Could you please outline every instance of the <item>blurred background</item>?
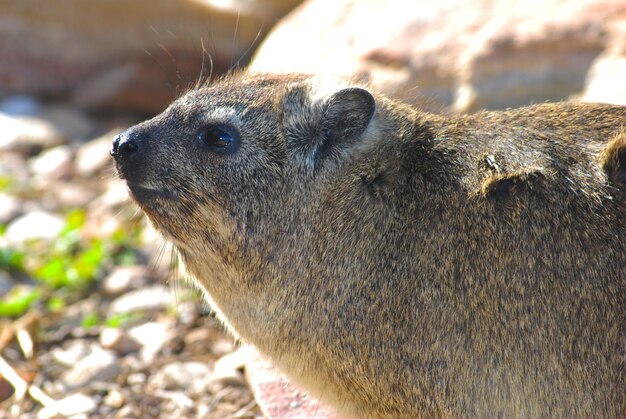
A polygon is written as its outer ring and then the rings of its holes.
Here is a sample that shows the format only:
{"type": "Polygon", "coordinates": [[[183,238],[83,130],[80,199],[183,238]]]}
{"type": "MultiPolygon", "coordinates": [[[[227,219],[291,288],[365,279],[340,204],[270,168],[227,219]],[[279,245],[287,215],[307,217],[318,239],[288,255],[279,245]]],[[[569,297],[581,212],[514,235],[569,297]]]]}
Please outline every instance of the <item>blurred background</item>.
{"type": "Polygon", "coordinates": [[[0,0],[0,417],[260,417],[263,411],[271,417],[289,417],[299,403],[270,404],[249,376],[250,354],[237,348],[178,272],[172,252],[129,201],[124,184],[116,178],[108,152],[114,134],[163,110],[171,101],[201,81],[209,81],[235,69],[268,72],[330,73],[355,78],[392,97],[438,113],[474,112],[550,101],[571,100],[626,104],[626,0],[530,0],[523,2],[503,0],[65,0],[0,0]]]}

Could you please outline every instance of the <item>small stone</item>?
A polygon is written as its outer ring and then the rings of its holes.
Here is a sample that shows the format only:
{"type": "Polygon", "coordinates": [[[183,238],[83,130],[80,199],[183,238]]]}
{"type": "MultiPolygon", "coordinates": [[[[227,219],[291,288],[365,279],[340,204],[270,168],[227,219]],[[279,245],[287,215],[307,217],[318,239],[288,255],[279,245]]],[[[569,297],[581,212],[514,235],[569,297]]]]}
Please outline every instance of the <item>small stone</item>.
{"type": "Polygon", "coordinates": [[[177,416],[181,416],[181,414],[189,412],[193,409],[195,404],[194,401],[182,392],[178,391],[170,391],[158,390],[154,392],[158,398],[169,400],[173,404],[172,408],[177,414],[177,416]]]}
{"type": "Polygon", "coordinates": [[[97,208],[115,208],[123,205],[127,205],[131,202],[129,197],[128,188],[125,182],[120,179],[110,179],[105,186],[105,192],[98,198],[93,203],[92,207],[97,208]]]}
{"type": "MultiPolygon", "coordinates": [[[[181,324],[186,325],[192,325],[196,321],[198,317],[197,302],[193,301],[181,301],[177,306],[177,312],[178,318],[181,324]]],[[[187,338],[185,335],[185,342],[187,342],[187,338]]]]}
{"type": "Polygon", "coordinates": [[[113,296],[118,296],[132,290],[141,290],[144,286],[150,282],[150,278],[145,267],[141,266],[125,266],[121,267],[116,267],[101,283],[101,289],[106,295],[113,296]]]}
{"type": "Polygon", "coordinates": [[[67,146],[58,146],[45,151],[29,161],[29,166],[30,170],[33,174],[42,178],[51,179],[49,178],[56,179],[66,178],[70,176],[72,172],[72,150],[67,146]]]}
{"type": "Polygon", "coordinates": [[[4,151],[0,150],[0,177],[7,180],[9,184],[9,191],[12,189],[19,189],[23,190],[23,188],[27,187],[29,183],[29,179],[31,175],[28,169],[27,157],[15,151],[4,151]]]}
{"type": "Polygon", "coordinates": [[[51,353],[53,360],[66,366],[72,366],[76,364],[90,353],[91,347],[86,341],[78,339],[80,340],[73,340],[61,347],[52,349],[51,353]]]}
{"type": "Polygon", "coordinates": [[[236,345],[231,338],[223,338],[218,340],[211,345],[211,352],[217,356],[225,355],[232,352],[236,349],[236,345]]]}
{"type": "Polygon", "coordinates": [[[21,210],[21,205],[20,201],[16,198],[6,194],[0,193],[0,224],[7,224],[19,215],[21,210]]]}
{"type": "Polygon", "coordinates": [[[132,386],[141,385],[145,384],[146,379],[146,375],[142,373],[132,373],[127,377],[127,381],[128,385],[132,386]]]}
{"type": "Polygon", "coordinates": [[[116,356],[111,351],[105,350],[97,345],[93,345],[90,354],[83,358],[62,375],[61,380],[67,388],[72,389],[82,387],[98,381],[107,382],[112,382],[117,377],[121,370],[120,364],[116,356]]]}
{"type": "Polygon", "coordinates": [[[109,308],[109,315],[137,311],[160,310],[172,305],[175,303],[175,299],[169,288],[161,285],[154,285],[145,287],[126,293],[112,302],[109,308]]]}
{"type": "Polygon", "coordinates": [[[34,155],[42,150],[64,144],[68,139],[51,124],[43,119],[31,117],[14,117],[0,113],[0,126],[2,126],[2,130],[0,130],[0,151],[16,151],[24,155],[34,155]]]}
{"type": "Polygon", "coordinates": [[[95,401],[89,397],[80,393],[75,393],[57,401],[53,406],[42,409],[38,414],[38,418],[49,418],[58,417],[59,414],[66,417],[90,413],[96,409],[97,405],[95,401]]]}
{"type": "Polygon", "coordinates": [[[95,199],[98,194],[98,190],[97,187],[83,183],[78,183],[74,181],[46,181],[38,185],[42,191],[50,191],[53,187],[53,194],[59,207],[64,208],[84,208],[95,199]]]}
{"type": "Polygon", "coordinates": [[[120,129],[115,129],[98,138],[81,145],[77,151],[75,163],[77,173],[82,176],[86,177],[103,170],[105,168],[111,166],[113,161],[109,153],[114,136],[120,132],[120,129]]]}
{"type": "Polygon", "coordinates": [[[34,240],[50,240],[57,237],[65,226],[65,222],[62,217],[42,211],[32,211],[13,220],[8,226],[5,232],[5,238],[9,244],[18,245],[22,244],[27,241],[34,240]]]}
{"type": "Polygon", "coordinates": [[[126,401],[126,397],[120,392],[116,390],[110,390],[104,399],[103,403],[108,406],[115,408],[113,409],[118,409],[122,407],[126,401]]]}
{"type": "Polygon", "coordinates": [[[211,375],[211,371],[208,365],[200,362],[174,362],[164,366],[149,379],[149,384],[151,388],[173,391],[184,391],[188,394],[193,396],[204,392],[209,382],[211,375]]]}
{"type": "Polygon", "coordinates": [[[240,386],[244,385],[244,380],[242,371],[251,358],[251,354],[250,350],[246,345],[233,352],[223,356],[215,363],[210,382],[212,385],[231,386],[240,386]]]}
{"type": "Polygon", "coordinates": [[[101,331],[100,338],[100,343],[103,348],[113,350],[118,354],[122,356],[126,355],[130,353],[139,351],[143,346],[122,329],[110,328],[106,328],[101,331]]]}
{"type": "Polygon", "coordinates": [[[129,335],[143,346],[141,350],[141,360],[147,364],[151,363],[162,348],[172,336],[172,332],[168,323],[154,322],[149,322],[142,325],[134,327],[128,330],[129,335]]]}

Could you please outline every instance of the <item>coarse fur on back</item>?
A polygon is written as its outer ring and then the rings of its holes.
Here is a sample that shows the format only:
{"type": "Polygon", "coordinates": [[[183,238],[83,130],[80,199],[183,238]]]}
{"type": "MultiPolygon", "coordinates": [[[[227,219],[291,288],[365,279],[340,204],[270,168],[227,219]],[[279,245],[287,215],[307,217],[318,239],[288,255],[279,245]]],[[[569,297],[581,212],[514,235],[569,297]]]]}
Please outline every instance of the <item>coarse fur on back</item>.
{"type": "Polygon", "coordinates": [[[160,115],[119,135],[112,148],[120,174],[127,180],[131,194],[156,227],[175,245],[185,266],[227,327],[244,341],[252,343],[294,381],[347,417],[503,416],[508,417],[624,417],[626,409],[626,106],[562,103],[462,116],[436,116],[388,99],[361,86],[303,75],[236,74],[185,94],[160,115]]]}

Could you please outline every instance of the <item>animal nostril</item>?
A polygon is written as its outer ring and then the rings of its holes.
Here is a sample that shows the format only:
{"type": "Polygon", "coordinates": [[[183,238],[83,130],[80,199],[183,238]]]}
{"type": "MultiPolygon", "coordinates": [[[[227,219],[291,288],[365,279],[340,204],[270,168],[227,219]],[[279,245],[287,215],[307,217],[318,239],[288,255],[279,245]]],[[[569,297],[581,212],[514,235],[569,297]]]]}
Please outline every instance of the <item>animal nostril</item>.
{"type": "Polygon", "coordinates": [[[113,141],[110,153],[113,157],[127,157],[136,153],[139,149],[139,148],[135,140],[132,136],[123,133],[116,136],[113,141]]]}
{"type": "Polygon", "coordinates": [[[138,151],[138,147],[136,143],[130,139],[119,144],[119,154],[123,156],[126,155],[130,155],[135,153],[138,151]]]}

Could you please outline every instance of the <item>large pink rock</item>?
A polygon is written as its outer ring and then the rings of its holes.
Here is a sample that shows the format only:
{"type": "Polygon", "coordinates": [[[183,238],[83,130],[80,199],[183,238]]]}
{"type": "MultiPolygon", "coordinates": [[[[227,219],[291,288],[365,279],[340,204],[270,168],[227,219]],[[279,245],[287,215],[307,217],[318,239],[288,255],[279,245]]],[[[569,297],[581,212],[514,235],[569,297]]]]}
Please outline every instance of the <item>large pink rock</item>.
{"type": "Polygon", "coordinates": [[[266,418],[271,419],[306,419],[310,418],[323,419],[339,419],[338,415],[329,407],[308,395],[300,389],[292,384],[278,371],[272,367],[271,363],[263,359],[253,348],[249,348],[249,357],[246,367],[246,376],[257,402],[266,418]]]}
{"type": "Polygon", "coordinates": [[[222,73],[238,62],[245,64],[258,42],[280,17],[298,4],[301,0],[240,1],[196,0],[68,0],[61,2],[42,0],[0,0],[0,92],[20,92],[36,95],[70,97],[78,104],[91,108],[123,108],[146,112],[158,112],[178,93],[187,88],[201,76],[201,65],[209,66],[209,60],[203,52],[203,47],[212,56],[214,75],[222,73]]]}
{"type": "Polygon", "coordinates": [[[502,108],[565,98],[583,91],[588,72],[595,60],[620,33],[615,28],[626,19],[626,2],[611,0],[531,0],[520,2],[505,0],[427,0],[391,3],[383,0],[308,0],[289,15],[272,31],[257,51],[250,68],[256,71],[287,72],[330,72],[369,81],[374,87],[389,95],[435,110],[449,108],[460,111],[472,111],[484,108],[502,108]]]}
{"type": "Polygon", "coordinates": [[[604,53],[594,61],[593,65],[587,76],[586,88],[581,98],[582,100],[592,102],[600,102],[626,105],[626,18],[620,25],[615,25],[613,33],[617,34],[612,38],[612,42],[604,53]]]}

